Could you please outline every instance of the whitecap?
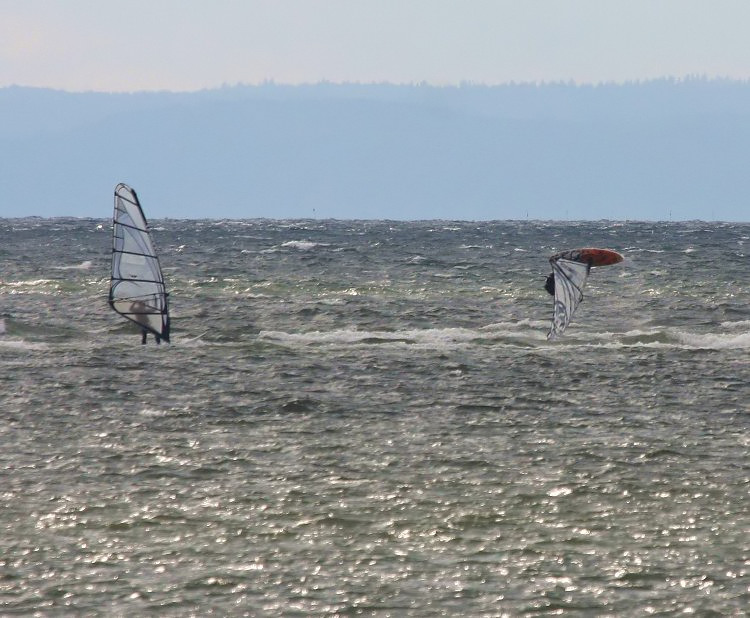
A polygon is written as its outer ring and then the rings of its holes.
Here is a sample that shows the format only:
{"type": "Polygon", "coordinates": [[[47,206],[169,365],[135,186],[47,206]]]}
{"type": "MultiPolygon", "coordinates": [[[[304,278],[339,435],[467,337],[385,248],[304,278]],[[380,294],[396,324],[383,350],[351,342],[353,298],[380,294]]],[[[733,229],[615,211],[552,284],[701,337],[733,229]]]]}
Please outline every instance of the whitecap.
{"type": "Polygon", "coordinates": [[[584,334],[579,332],[577,338],[575,333],[566,333],[566,342],[580,345],[609,348],[658,348],[715,350],[726,349],[741,349],[750,348],[750,332],[737,334],[727,333],[699,333],[683,331],[672,328],[660,329],[633,330],[622,333],[604,332],[588,332],[584,334]]]}
{"type": "Polygon", "coordinates": [[[300,240],[293,241],[289,241],[282,243],[282,247],[292,248],[303,251],[308,251],[320,246],[324,247],[329,245],[322,243],[318,243],[310,241],[300,240]]]}
{"type": "Polygon", "coordinates": [[[47,344],[39,342],[29,342],[22,339],[12,339],[2,338],[0,341],[0,348],[8,349],[31,351],[46,350],[50,347],[47,344]]]}
{"type": "Polygon", "coordinates": [[[148,417],[156,418],[168,416],[170,413],[169,411],[151,407],[145,407],[139,411],[140,415],[148,417]]]}
{"type": "Polygon", "coordinates": [[[711,333],[701,334],[695,333],[684,332],[675,334],[679,341],[690,348],[703,349],[741,349],[750,348],[750,332],[738,334],[729,334],[711,333]]]}
{"type": "Polygon", "coordinates": [[[258,335],[259,339],[295,346],[346,345],[370,345],[374,344],[403,346],[408,345],[429,349],[455,348],[507,335],[517,337],[521,334],[540,339],[544,339],[544,333],[528,329],[532,322],[522,323],[499,324],[479,329],[460,328],[412,329],[393,331],[362,331],[354,329],[341,329],[329,331],[314,331],[303,333],[289,333],[281,331],[261,331],[258,335]]]}
{"type": "Polygon", "coordinates": [[[481,327],[480,331],[489,331],[501,333],[503,332],[512,333],[516,333],[520,330],[525,330],[530,329],[535,330],[545,328],[549,326],[549,320],[541,320],[528,318],[524,318],[513,322],[500,322],[494,323],[481,327]]]}
{"type": "Polygon", "coordinates": [[[730,321],[720,322],[720,327],[732,330],[742,329],[746,330],[750,332],[750,320],[741,320],[737,321],[730,321]]]}
{"type": "Polygon", "coordinates": [[[65,266],[61,266],[53,267],[57,270],[89,270],[92,265],[92,261],[86,260],[77,265],[65,266]]]}
{"type": "Polygon", "coordinates": [[[570,495],[572,493],[572,489],[568,487],[557,487],[550,489],[546,494],[551,497],[557,497],[570,495]]]}
{"type": "Polygon", "coordinates": [[[53,280],[49,279],[36,279],[38,280],[19,281],[11,282],[7,282],[6,285],[10,287],[26,287],[24,286],[33,287],[40,286],[51,283],[57,283],[53,280]]]}
{"type": "Polygon", "coordinates": [[[466,329],[435,329],[392,331],[362,331],[354,329],[344,329],[329,331],[315,331],[304,333],[288,333],[280,331],[263,331],[259,332],[259,338],[278,341],[284,343],[306,345],[337,345],[379,343],[402,344],[419,344],[441,345],[474,339],[479,336],[477,332],[466,329]]]}

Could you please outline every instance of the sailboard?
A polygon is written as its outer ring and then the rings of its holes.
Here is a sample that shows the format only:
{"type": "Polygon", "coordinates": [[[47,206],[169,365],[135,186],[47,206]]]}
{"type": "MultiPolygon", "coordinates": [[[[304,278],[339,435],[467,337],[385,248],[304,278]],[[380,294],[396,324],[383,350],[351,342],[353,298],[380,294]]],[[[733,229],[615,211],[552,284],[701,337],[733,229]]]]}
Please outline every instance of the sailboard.
{"type": "Polygon", "coordinates": [[[114,194],[112,269],[109,296],[109,304],[114,311],[140,326],[144,333],[151,332],[159,343],[161,339],[169,343],[170,325],[167,293],[159,261],[144,214],[135,191],[125,184],[121,183],[116,186],[114,194]]]}
{"type": "Polygon", "coordinates": [[[618,263],[623,260],[623,256],[616,252],[608,249],[586,248],[560,252],[550,257],[552,272],[545,287],[554,297],[552,326],[547,336],[548,341],[562,335],[569,325],[575,311],[583,298],[583,290],[592,267],[597,266],[604,266],[618,263]]]}

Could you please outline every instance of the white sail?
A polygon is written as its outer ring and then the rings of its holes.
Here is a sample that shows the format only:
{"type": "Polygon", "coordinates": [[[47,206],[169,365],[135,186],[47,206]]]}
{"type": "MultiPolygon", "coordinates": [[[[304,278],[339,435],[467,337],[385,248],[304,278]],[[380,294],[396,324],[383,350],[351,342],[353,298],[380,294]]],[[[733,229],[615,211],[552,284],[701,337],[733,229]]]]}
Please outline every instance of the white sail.
{"type": "Polygon", "coordinates": [[[546,339],[553,339],[563,333],[569,324],[574,312],[583,298],[582,291],[587,279],[590,268],[588,263],[553,257],[550,261],[553,270],[555,283],[554,294],[554,309],[552,325],[546,339]]]}
{"type": "Polygon", "coordinates": [[[113,310],[155,335],[158,341],[162,339],[168,342],[170,328],[166,288],[159,262],[149,231],[146,220],[134,190],[124,184],[118,184],[115,189],[114,200],[112,269],[109,302],[113,310]]]}

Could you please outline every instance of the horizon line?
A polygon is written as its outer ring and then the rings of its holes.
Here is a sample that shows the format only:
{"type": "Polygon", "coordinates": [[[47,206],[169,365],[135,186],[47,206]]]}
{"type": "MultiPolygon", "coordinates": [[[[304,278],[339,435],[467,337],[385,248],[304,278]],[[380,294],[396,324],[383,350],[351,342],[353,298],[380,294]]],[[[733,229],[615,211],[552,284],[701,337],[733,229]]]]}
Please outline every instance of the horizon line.
{"type": "Polygon", "coordinates": [[[533,88],[556,87],[592,88],[607,87],[631,87],[665,83],[675,85],[681,85],[699,83],[712,83],[744,85],[750,84],[750,77],[743,78],[690,73],[681,76],[669,75],[639,79],[595,81],[578,81],[570,79],[531,81],[481,82],[469,80],[462,80],[455,82],[430,82],[426,80],[405,82],[377,81],[335,81],[324,79],[316,81],[286,82],[277,82],[273,77],[256,82],[224,82],[215,85],[189,89],[148,88],[129,90],[68,89],[50,86],[27,85],[16,83],[1,85],[0,90],[23,89],[56,92],[71,94],[195,94],[214,91],[270,87],[287,88],[299,88],[320,86],[339,87],[384,87],[444,89],[529,87],[533,88]]]}
{"type": "MultiPolygon", "coordinates": [[[[291,217],[283,218],[258,216],[254,217],[190,217],[148,216],[149,228],[153,227],[150,223],[158,221],[261,221],[294,222],[362,222],[366,223],[381,222],[416,223],[433,223],[437,222],[474,224],[491,223],[544,223],[563,224],[594,223],[598,222],[613,224],[672,224],[691,223],[732,224],[749,225],[750,220],[712,219],[695,218],[687,219],[672,218],[666,219],[623,219],[595,218],[569,219],[527,218],[470,219],[452,218],[429,218],[415,219],[373,218],[307,217],[291,217]]],[[[40,220],[45,221],[61,220],[92,221],[111,221],[112,216],[56,215],[47,216],[35,215],[28,215],[16,217],[11,217],[0,215],[0,221],[40,220]]]]}

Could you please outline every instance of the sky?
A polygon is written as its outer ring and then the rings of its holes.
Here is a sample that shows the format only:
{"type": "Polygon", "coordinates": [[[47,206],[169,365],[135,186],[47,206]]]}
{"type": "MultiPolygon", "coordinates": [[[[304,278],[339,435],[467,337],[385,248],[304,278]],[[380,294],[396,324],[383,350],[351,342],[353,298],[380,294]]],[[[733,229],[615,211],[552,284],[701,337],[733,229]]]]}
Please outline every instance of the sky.
{"type": "Polygon", "coordinates": [[[750,80],[750,46],[747,42],[750,4],[745,0],[91,0],[0,0],[0,86],[21,85],[76,91],[124,92],[150,90],[191,91],[234,84],[344,82],[428,83],[433,84],[535,82],[613,83],[672,77],[700,76],[750,80]]]}
{"type": "MultiPolygon", "coordinates": [[[[533,83],[610,84],[641,82],[665,78],[723,78],[750,82],[750,45],[747,41],[750,7],[749,0],[0,0],[0,88],[16,85],[79,92],[193,91],[245,84],[383,83],[436,85],[533,83]]],[[[729,166],[724,184],[739,192],[745,173],[729,166]]],[[[273,205],[266,205],[270,211],[248,211],[247,216],[273,216],[273,205]]],[[[24,173],[37,174],[38,159],[33,157],[24,173]]],[[[13,126],[14,117],[0,117],[0,128],[13,126]]],[[[137,176],[105,181],[148,182],[137,176]]],[[[708,164],[700,172],[720,174],[708,164]]],[[[638,167],[637,159],[620,167],[638,167]]],[[[683,181],[678,173],[672,181],[678,186],[683,181]]],[[[340,176],[348,178],[349,169],[340,169],[340,176]]],[[[421,211],[412,218],[426,218],[421,211]]]]}

